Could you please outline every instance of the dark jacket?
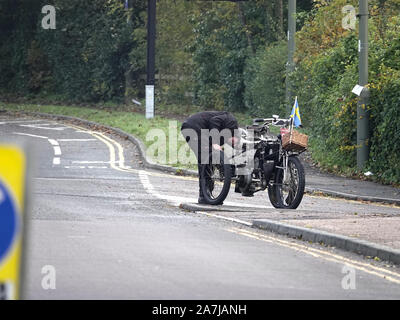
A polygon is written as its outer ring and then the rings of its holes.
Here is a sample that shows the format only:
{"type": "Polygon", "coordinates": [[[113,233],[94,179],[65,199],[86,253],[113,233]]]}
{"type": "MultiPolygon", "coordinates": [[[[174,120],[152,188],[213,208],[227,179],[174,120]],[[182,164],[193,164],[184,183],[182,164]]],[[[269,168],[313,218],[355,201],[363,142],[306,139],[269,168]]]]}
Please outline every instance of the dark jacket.
{"type": "MultiPolygon", "coordinates": [[[[231,130],[233,135],[235,129],[238,129],[238,123],[235,117],[231,113],[224,111],[206,111],[204,112],[200,112],[193,115],[186,119],[182,125],[182,129],[191,129],[195,130],[200,140],[201,137],[201,130],[205,129],[211,130],[216,128],[219,132],[225,129],[231,130]]],[[[220,141],[220,145],[224,145],[224,140],[221,136],[220,141]]],[[[209,141],[211,144],[211,136],[209,141]]]]}
{"type": "Polygon", "coordinates": [[[233,130],[238,128],[238,123],[234,116],[230,113],[225,111],[206,111],[204,112],[200,112],[193,115],[186,119],[182,125],[182,129],[190,128],[195,130],[196,132],[200,133],[202,129],[207,129],[209,130],[216,129],[221,132],[224,129],[228,129],[233,130]]]}

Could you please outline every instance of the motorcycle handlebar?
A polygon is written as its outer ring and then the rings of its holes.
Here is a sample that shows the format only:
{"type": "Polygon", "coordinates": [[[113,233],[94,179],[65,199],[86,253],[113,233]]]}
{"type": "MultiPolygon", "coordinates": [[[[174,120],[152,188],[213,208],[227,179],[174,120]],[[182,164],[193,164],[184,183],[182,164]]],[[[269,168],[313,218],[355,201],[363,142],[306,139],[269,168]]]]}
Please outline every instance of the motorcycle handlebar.
{"type": "Polygon", "coordinates": [[[281,126],[285,126],[291,123],[291,119],[270,118],[269,118],[257,118],[253,120],[253,123],[267,123],[272,125],[281,126]]]}

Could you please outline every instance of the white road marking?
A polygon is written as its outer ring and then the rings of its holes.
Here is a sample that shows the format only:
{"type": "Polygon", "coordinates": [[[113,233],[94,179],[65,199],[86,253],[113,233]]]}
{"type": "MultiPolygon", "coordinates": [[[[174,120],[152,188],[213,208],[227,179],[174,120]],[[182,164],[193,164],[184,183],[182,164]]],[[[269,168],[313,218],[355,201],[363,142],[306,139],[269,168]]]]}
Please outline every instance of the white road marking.
{"type": "Polygon", "coordinates": [[[50,130],[61,131],[66,129],[66,127],[46,127],[47,123],[46,125],[45,123],[43,127],[42,124],[32,124],[26,125],[20,124],[19,126],[32,128],[37,129],[50,130]]]}
{"type": "Polygon", "coordinates": [[[84,142],[95,141],[99,141],[96,139],[58,139],[59,142],[84,142]]]}
{"type": "Polygon", "coordinates": [[[54,154],[58,156],[62,154],[61,152],[61,148],[59,146],[55,146],[53,147],[54,149],[54,154]]]}
{"type": "MultiPolygon", "coordinates": [[[[32,137],[36,138],[47,139],[49,143],[53,146],[54,154],[55,156],[59,156],[63,153],[61,153],[61,149],[57,140],[51,139],[45,136],[36,135],[24,133],[16,132],[12,133],[14,134],[32,137]]],[[[53,165],[59,165],[60,163],[60,158],[58,157],[54,157],[53,160],[53,165]]]]}
{"type": "Polygon", "coordinates": [[[27,120],[16,120],[4,121],[0,122],[0,125],[5,124],[15,124],[27,122],[40,122],[43,120],[31,120],[25,119],[27,120]]]}
{"type": "Polygon", "coordinates": [[[37,138],[48,139],[48,137],[36,135],[24,133],[14,132],[12,133],[15,134],[20,135],[33,137],[37,138]]]}
{"type": "Polygon", "coordinates": [[[56,140],[52,139],[48,139],[49,143],[54,146],[59,146],[59,144],[56,140]]]}
{"type": "Polygon", "coordinates": [[[208,216],[216,218],[233,222],[249,226],[252,226],[252,223],[250,222],[235,218],[228,217],[220,215],[214,214],[209,213],[204,211],[196,211],[195,213],[203,214],[208,216]]]}
{"type": "Polygon", "coordinates": [[[108,169],[108,167],[106,166],[86,166],[88,167],[84,166],[64,166],[65,169],[88,169],[86,168],[91,169],[108,169]]]}
{"type": "Polygon", "coordinates": [[[60,156],[62,153],[61,154],[61,149],[57,140],[52,139],[48,139],[49,143],[53,146],[54,154],[55,157],[53,159],[53,165],[59,165],[60,163],[60,158],[56,156],[60,156]]]}
{"type": "MultiPolygon", "coordinates": [[[[198,199],[196,198],[183,197],[179,196],[167,195],[157,192],[149,180],[147,172],[143,170],[139,170],[139,177],[142,184],[145,189],[151,194],[159,199],[166,200],[176,206],[179,206],[183,202],[192,202],[197,203],[198,199]]],[[[252,204],[240,203],[228,201],[224,201],[224,204],[232,206],[235,206],[251,208],[256,208],[267,209],[267,206],[254,205],[252,204]]]]}
{"type": "Polygon", "coordinates": [[[72,161],[72,163],[81,164],[109,164],[112,162],[108,161],[72,161]]]}

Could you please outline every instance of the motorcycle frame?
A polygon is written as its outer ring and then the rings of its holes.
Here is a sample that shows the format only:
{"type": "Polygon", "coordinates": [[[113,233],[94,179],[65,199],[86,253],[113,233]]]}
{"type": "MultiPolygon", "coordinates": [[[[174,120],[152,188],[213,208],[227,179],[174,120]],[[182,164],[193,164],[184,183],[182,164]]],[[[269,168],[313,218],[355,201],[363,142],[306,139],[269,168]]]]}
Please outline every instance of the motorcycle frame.
{"type": "MultiPolygon", "coordinates": [[[[288,161],[290,157],[298,155],[304,151],[291,151],[283,149],[282,144],[282,140],[277,137],[274,139],[269,139],[263,136],[263,133],[260,134],[257,141],[247,139],[249,135],[249,131],[244,129],[245,135],[242,140],[243,141],[242,150],[236,152],[235,158],[249,152],[248,147],[254,144],[252,155],[252,160],[248,155],[247,159],[254,164],[254,159],[259,149],[258,145],[263,142],[270,145],[279,144],[278,164],[282,162],[283,166],[274,165],[273,173],[276,174],[277,169],[283,169],[284,173],[283,182],[286,182],[288,175],[288,161]]],[[[254,192],[262,191],[273,185],[272,178],[267,182],[261,180],[265,179],[264,173],[262,168],[258,167],[257,168],[253,165],[252,169],[243,170],[247,173],[247,179],[251,178],[251,183],[246,187],[252,186],[254,192]],[[259,171],[260,169],[261,175],[259,180],[255,180],[253,177],[258,169],[259,171]]],[[[285,119],[284,125],[278,125],[273,123],[272,121],[283,120],[275,118],[264,119],[260,132],[261,132],[265,129],[265,134],[270,134],[270,125],[283,128],[282,127],[289,125],[289,130],[293,130],[293,123],[292,119],[287,120],[285,119]]],[[[236,163],[235,161],[231,162],[234,170],[234,174],[232,177],[232,181],[238,181],[241,176],[246,176],[246,174],[237,174],[238,171],[243,168],[243,163],[236,163]]],[[[253,139],[256,137],[253,133],[253,139]]]]}

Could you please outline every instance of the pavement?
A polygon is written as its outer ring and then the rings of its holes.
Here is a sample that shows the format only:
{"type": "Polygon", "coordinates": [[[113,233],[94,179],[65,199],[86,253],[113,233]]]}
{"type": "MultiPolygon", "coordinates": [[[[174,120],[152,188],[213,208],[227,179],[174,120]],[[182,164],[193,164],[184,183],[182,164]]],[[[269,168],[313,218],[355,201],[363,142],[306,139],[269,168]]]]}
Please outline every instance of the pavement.
{"type": "Polygon", "coordinates": [[[306,192],[312,195],[325,196],[332,200],[331,206],[315,210],[304,210],[304,205],[297,210],[276,210],[268,211],[258,208],[253,208],[252,211],[235,206],[218,206],[200,205],[196,203],[182,203],[181,208],[195,212],[216,212],[220,215],[226,216],[236,220],[244,221],[255,227],[308,241],[317,242],[358,253],[371,258],[386,260],[400,265],[400,189],[394,187],[373,182],[342,177],[321,172],[303,160],[306,176],[306,192]],[[340,198],[361,205],[351,211],[345,210],[341,206],[340,198]],[[388,211],[388,207],[394,209],[388,211]]]}
{"type": "Polygon", "coordinates": [[[394,204],[400,206],[400,188],[393,187],[389,185],[385,185],[369,181],[349,178],[321,172],[316,168],[312,166],[307,162],[303,161],[305,168],[307,177],[306,186],[306,191],[311,192],[320,193],[336,197],[341,197],[346,199],[367,201],[384,203],[389,204],[394,204]]]}
{"type": "Polygon", "coordinates": [[[245,198],[231,191],[223,206],[196,206],[198,182],[196,177],[175,175],[173,170],[166,172],[147,168],[139,146],[109,129],[102,131],[101,126],[91,129],[83,123],[18,116],[0,115],[0,140],[27,142],[34,151],[35,167],[29,224],[26,287],[25,297],[29,299],[311,299],[398,299],[400,295],[400,272],[393,255],[400,246],[399,238],[394,229],[400,212],[400,207],[374,202],[363,202],[306,193],[298,210],[278,210],[270,206],[267,193],[258,193],[252,198],[245,198]],[[338,246],[321,245],[314,233],[324,234],[346,236],[352,239],[381,246],[381,252],[369,256],[355,254],[338,246]],[[57,285],[55,290],[42,287],[45,266],[53,266],[57,272],[57,285]],[[313,241],[299,240],[300,234],[290,235],[296,229],[302,228],[315,236],[313,241]],[[390,251],[386,261],[373,258],[378,255],[383,256],[387,247],[390,251]],[[371,221],[370,229],[365,229],[365,221],[371,221]],[[336,228],[332,233],[328,226],[336,228]],[[56,142],[60,150],[55,151],[56,142]]]}

